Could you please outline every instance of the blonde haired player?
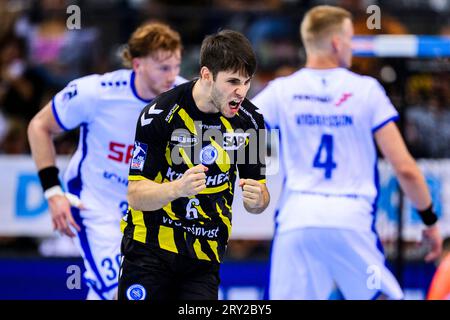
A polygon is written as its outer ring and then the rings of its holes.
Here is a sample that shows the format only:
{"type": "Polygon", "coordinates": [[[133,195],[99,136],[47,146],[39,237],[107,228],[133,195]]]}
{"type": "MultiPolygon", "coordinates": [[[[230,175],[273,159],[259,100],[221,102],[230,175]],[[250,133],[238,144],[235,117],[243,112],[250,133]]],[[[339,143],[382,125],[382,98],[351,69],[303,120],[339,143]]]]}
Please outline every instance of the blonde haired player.
{"type": "Polygon", "coordinates": [[[122,235],[120,231],[120,221],[128,206],[126,199],[128,181],[127,176],[134,143],[134,134],[136,121],[142,109],[158,95],[183,82],[179,75],[182,45],[179,34],[168,26],[160,23],[149,23],[138,28],[129,39],[124,55],[125,64],[133,69],[119,70],[101,75],[96,74],[73,80],[61,91],[36,115],[29,125],[28,132],[32,153],[38,169],[42,186],[50,208],[54,229],[74,239],[84,260],[86,271],[84,277],[89,288],[88,299],[113,299],[117,290],[120,261],[120,243],[122,235]],[[60,132],[77,128],[81,129],[78,147],[65,173],[64,180],[67,193],[63,193],[58,176],[58,169],[55,165],[55,152],[52,137],[60,132]]]}
{"type": "Polygon", "coordinates": [[[398,114],[379,83],[373,78],[356,74],[346,69],[351,66],[353,26],[350,13],[341,8],[329,6],[317,6],[307,12],[301,24],[301,34],[307,55],[306,67],[289,76],[273,80],[253,101],[263,114],[268,126],[280,128],[281,133],[282,157],[287,176],[284,201],[276,218],[277,228],[274,241],[271,262],[270,299],[327,299],[335,283],[346,299],[375,299],[381,295],[393,299],[403,299],[403,293],[396,280],[386,266],[381,244],[375,229],[375,218],[378,184],[376,142],[386,160],[392,164],[403,190],[418,210],[426,226],[423,236],[431,242],[431,248],[425,260],[432,260],[439,256],[442,249],[442,241],[436,222],[437,218],[433,211],[430,195],[423,176],[409,153],[395,124],[398,114]]]}

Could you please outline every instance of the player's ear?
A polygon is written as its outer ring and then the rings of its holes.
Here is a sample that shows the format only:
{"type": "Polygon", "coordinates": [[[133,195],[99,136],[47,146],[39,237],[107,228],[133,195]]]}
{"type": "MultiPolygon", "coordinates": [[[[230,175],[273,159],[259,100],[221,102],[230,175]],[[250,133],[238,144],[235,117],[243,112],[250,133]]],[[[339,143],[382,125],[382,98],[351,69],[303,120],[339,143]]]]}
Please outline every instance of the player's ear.
{"type": "Polygon", "coordinates": [[[137,71],[139,67],[141,64],[141,59],[139,58],[133,58],[132,61],[132,67],[134,71],[137,71]]]}
{"type": "Polygon", "coordinates": [[[205,66],[203,66],[200,70],[200,75],[201,79],[208,81],[212,81],[213,79],[212,72],[205,66]]]}
{"type": "Polygon", "coordinates": [[[341,41],[340,36],[337,34],[335,34],[331,36],[331,45],[333,53],[336,53],[340,51],[341,43],[340,43],[341,41]]]}

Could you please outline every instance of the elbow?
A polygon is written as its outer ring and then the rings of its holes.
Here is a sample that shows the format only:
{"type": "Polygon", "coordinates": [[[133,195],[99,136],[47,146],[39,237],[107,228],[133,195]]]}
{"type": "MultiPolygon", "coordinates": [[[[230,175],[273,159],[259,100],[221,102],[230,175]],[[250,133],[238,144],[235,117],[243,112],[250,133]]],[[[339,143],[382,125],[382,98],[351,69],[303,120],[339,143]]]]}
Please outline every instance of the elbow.
{"type": "Polygon", "coordinates": [[[36,135],[35,134],[39,127],[39,121],[35,118],[33,118],[30,122],[27,128],[27,132],[28,140],[31,141],[32,137],[36,135]]]}
{"type": "Polygon", "coordinates": [[[136,210],[139,210],[136,199],[134,190],[135,188],[136,187],[132,184],[129,184],[128,190],[127,193],[127,201],[130,207],[136,210]]]}
{"type": "Polygon", "coordinates": [[[138,203],[136,198],[132,192],[128,192],[127,197],[128,205],[135,210],[141,210],[141,209],[138,203]]]}
{"type": "Polygon", "coordinates": [[[400,165],[395,168],[396,174],[399,179],[404,180],[415,180],[419,178],[420,176],[420,172],[417,166],[414,161],[411,161],[411,162],[400,165]]]}

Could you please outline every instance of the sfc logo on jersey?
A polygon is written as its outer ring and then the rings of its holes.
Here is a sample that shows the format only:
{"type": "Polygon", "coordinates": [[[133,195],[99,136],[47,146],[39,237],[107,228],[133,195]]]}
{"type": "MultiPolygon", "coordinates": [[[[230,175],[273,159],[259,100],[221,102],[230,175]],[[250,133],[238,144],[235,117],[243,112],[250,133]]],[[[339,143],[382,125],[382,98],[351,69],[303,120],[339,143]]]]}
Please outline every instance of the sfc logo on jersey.
{"type": "Polygon", "coordinates": [[[133,156],[131,162],[131,169],[139,170],[142,171],[143,169],[147,154],[148,147],[147,144],[136,141],[135,142],[133,152],[133,156]]]}
{"type": "Polygon", "coordinates": [[[207,165],[214,163],[218,156],[218,152],[215,147],[210,144],[204,147],[203,147],[200,153],[200,160],[202,164],[207,165]]]}
{"type": "Polygon", "coordinates": [[[131,285],[127,290],[126,293],[128,300],[144,300],[146,297],[146,290],[142,285],[138,284],[133,284],[135,285],[131,285]]]}

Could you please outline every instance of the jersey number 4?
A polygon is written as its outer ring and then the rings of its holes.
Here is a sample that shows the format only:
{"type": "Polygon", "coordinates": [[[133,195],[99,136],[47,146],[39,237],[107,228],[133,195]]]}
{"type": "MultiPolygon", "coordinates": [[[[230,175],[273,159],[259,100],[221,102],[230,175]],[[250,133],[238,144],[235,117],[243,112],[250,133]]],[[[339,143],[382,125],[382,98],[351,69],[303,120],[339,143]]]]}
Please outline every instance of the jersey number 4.
{"type": "Polygon", "coordinates": [[[316,154],[314,158],[313,165],[314,169],[315,168],[325,169],[325,179],[331,179],[332,175],[332,170],[336,169],[337,165],[333,160],[333,136],[328,134],[322,135],[320,145],[316,154]]]}

